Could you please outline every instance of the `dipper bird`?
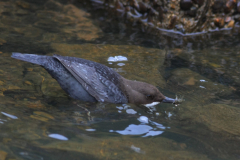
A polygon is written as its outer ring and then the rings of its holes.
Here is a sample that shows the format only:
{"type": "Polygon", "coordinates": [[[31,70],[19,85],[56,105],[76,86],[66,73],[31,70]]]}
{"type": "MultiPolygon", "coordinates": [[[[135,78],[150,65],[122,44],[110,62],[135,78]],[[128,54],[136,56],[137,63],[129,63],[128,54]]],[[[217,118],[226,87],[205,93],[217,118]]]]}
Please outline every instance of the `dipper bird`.
{"type": "Polygon", "coordinates": [[[53,78],[57,80],[63,90],[71,97],[82,101],[95,102],[99,101],[100,102],[117,103],[122,104],[126,103],[141,104],[149,104],[155,102],[176,103],[178,99],[174,99],[166,97],[154,86],[150,84],[144,82],[134,81],[126,79],[112,69],[104,65],[92,61],[74,57],[70,57],[57,55],[49,56],[32,54],[12,53],[11,57],[17,59],[40,65],[41,66],[48,71],[48,72],[53,78]]]}

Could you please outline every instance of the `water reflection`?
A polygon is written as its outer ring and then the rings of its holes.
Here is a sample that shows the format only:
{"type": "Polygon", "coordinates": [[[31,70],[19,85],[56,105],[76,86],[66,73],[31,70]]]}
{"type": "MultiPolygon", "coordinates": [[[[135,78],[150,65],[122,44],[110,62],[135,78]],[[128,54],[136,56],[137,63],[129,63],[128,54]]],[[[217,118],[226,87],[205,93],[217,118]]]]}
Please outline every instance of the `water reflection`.
{"type": "Polygon", "coordinates": [[[49,134],[48,136],[55,139],[67,141],[68,139],[68,138],[62,135],[58,134],[49,134]]]}
{"type": "Polygon", "coordinates": [[[12,119],[18,119],[18,117],[4,112],[1,112],[2,114],[12,119]]]}
{"type": "Polygon", "coordinates": [[[128,125],[128,127],[123,130],[119,130],[113,131],[115,130],[109,130],[109,132],[115,132],[124,135],[142,135],[142,137],[155,136],[162,134],[165,131],[161,131],[157,130],[157,128],[162,129],[167,129],[163,125],[153,121],[149,121],[148,117],[144,116],[140,116],[137,120],[142,123],[140,124],[132,124],[128,125]]]}
{"type": "Polygon", "coordinates": [[[96,129],[84,129],[87,131],[91,132],[96,131],[96,129]]]}
{"type": "Polygon", "coordinates": [[[1,119],[0,118],[0,123],[3,124],[5,122],[7,122],[7,120],[1,119]]]}
{"type": "Polygon", "coordinates": [[[127,57],[122,56],[120,55],[121,56],[110,57],[108,58],[108,62],[115,62],[124,61],[128,61],[127,57]]]}
{"type": "Polygon", "coordinates": [[[124,66],[126,64],[122,63],[117,63],[118,66],[124,66]]]}
{"type": "MultiPolygon", "coordinates": [[[[109,57],[107,61],[110,63],[108,64],[114,64],[111,62],[119,62],[124,61],[128,61],[127,57],[121,56],[117,56],[113,57],[109,57]]],[[[125,63],[117,63],[117,65],[121,67],[125,65],[125,63]]],[[[121,72],[123,71],[118,71],[122,68],[118,68],[114,70],[117,70],[115,71],[121,72]]]]}

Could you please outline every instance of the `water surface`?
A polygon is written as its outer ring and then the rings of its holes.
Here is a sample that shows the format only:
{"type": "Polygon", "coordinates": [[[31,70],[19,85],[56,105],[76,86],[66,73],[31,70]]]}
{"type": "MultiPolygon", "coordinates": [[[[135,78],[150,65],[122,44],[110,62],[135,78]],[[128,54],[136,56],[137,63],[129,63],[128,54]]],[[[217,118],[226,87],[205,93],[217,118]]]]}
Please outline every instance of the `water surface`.
{"type": "Polygon", "coordinates": [[[227,160],[240,158],[239,142],[240,130],[239,87],[240,41],[237,35],[221,36],[213,36],[204,40],[199,39],[186,41],[180,45],[172,37],[164,41],[159,37],[154,37],[136,30],[121,29],[123,24],[105,19],[100,13],[87,10],[81,3],[74,4],[51,0],[52,1],[11,0],[0,2],[0,130],[0,159],[6,160],[15,159],[107,159],[197,159],[220,159],[227,160]],[[157,86],[167,97],[184,96],[185,102],[178,106],[170,104],[160,104],[151,108],[129,104],[86,103],[74,100],[68,97],[55,80],[40,66],[35,65],[10,58],[12,52],[35,53],[45,55],[57,54],[84,58],[104,64],[112,68],[126,78],[150,83],[157,86]],[[111,56],[115,61],[109,61],[111,56]]]}

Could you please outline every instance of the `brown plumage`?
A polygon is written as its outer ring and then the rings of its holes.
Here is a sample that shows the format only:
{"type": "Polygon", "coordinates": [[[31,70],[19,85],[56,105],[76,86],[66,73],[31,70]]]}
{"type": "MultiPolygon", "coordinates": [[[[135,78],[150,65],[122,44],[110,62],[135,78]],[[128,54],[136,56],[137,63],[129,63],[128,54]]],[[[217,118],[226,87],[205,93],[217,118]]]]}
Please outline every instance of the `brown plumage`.
{"type": "Polygon", "coordinates": [[[14,58],[25,61],[40,65],[47,70],[50,75],[58,81],[63,90],[67,92],[70,97],[84,101],[94,102],[98,101],[102,102],[115,103],[125,103],[144,104],[148,104],[154,102],[159,102],[174,103],[176,99],[173,99],[166,97],[154,86],[150,84],[143,82],[129,80],[124,78],[112,69],[104,65],[91,61],[79,58],[61,56],[57,55],[49,56],[30,54],[12,53],[12,58],[14,58]]]}

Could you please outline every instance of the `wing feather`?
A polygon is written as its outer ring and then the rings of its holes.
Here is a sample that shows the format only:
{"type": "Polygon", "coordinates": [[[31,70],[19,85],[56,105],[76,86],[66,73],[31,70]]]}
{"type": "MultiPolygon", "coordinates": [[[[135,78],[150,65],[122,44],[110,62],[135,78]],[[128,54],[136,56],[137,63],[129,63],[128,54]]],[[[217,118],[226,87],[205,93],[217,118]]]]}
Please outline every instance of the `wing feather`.
{"type": "Polygon", "coordinates": [[[82,63],[71,61],[61,56],[54,55],[54,57],[58,59],[65,67],[76,79],[84,88],[85,90],[99,101],[103,102],[118,103],[127,103],[127,99],[126,98],[115,84],[105,78],[98,73],[95,68],[82,63]]]}

